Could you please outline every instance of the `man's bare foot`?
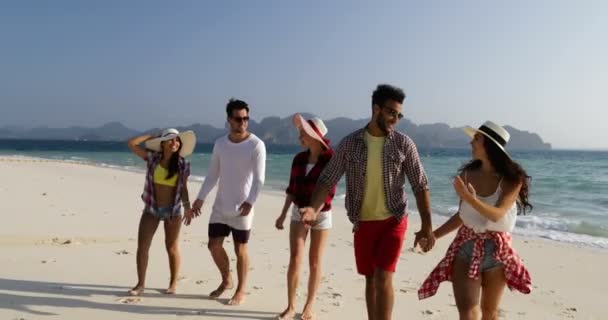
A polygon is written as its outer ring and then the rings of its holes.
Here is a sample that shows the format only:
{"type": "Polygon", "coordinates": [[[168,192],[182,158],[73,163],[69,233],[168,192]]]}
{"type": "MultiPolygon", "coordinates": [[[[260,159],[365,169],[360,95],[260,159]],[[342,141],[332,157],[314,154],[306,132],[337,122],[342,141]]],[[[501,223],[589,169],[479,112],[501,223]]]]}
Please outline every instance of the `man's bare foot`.
{"type": "Polygon", "coordinates": [[[232,289],[233,287],[232,281],[231,280],[227,280],[229,281],[222,282],[217,289],[213,291],[209,294],[210,298],[217,298],[221,296],[225,290],[232,289]]]}
{"type": "Polygon", "coordinates": [[[295,315],[295,308],[292,307],[288,307],[287,309],[280,314],[277,318],[277,320],[293,320],[295,315]]]}
{"type": "Polygon", "coordinates": [[[132,288],[132,289],[128,291],[128,294],[132,296],[140,296],[144,291],[144,286],[140,285],[136,285],[136,286],[132,288]]]}
{"type": "Polygon", "coordinates": [[[312,311],[312,305],[306,304],[302,312],[301,319],[304,320],[312,320],[314,317],[314,315],[312,311]]]}
{"type": "Polygon", "coordinates": [[[234,295],[228,302],[227,304],[230,305],[236,306],[242,304],[244,301],[245,296],[245,292],[243,291],[236,291],[234,295]]]}

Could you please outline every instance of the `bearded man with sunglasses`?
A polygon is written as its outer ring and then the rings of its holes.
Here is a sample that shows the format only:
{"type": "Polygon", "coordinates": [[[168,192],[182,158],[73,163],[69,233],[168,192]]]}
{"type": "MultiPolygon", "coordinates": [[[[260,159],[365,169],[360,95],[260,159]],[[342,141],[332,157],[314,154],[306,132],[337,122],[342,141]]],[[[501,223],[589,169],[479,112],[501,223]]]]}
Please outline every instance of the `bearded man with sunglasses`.
{"type": "Polygon", "coordinates": [[[216,290],[210,293],[211,298],[219,298],[225,290],[233,288],[233,280],[230,270],[228,255],[223,247],[224,239],[232,233],[235,252],[237,259],[237,274],[238,282],[236,291],[227,304],[238,305],[242,303],[245,296],[245,290],[249,261],[247,250],[247,245],[250,235],[254,213],[253,206],[261,191],[265,178],[265,170],[266,150],[263,141],[253,134],[247,131],[249,119],[249,108],[246,102],[239,100],[231,99],[226,106],[227,118],[230,131],[227,135],[219,138],[215,142],[207,175],[196,200],[192,207],[193,214],[184,218],[185,225],[189,225],[192,219],[200,215],[203,202],[217,183],[218,189],[209,222],[208,231],[209,240],[208,245],[211,255],[221,274],[222,281],[216,290]]]}
{"type": "Polygon", "coordinates": [[[391,319],[394,299],[393,276],[401,251],[407,226],[407,199],[404,190],[406,177],[414,194],[421,219],[421,230],[416,233],[414,245],[420,244],[425,252],[433,247],[435,241],[432,231],[429,188],[428,181],[415,144],[408,136],[395,130],[396,123],[403,118],[401,111],[405,94],[401,89],[390,85],[382,84],[377,87],[372,96],[372,118],[366,127],[352,133],[342,140],[336,150],[334,155],[321,174],[312,197],[311,206],[300,210],[301,218],[305,224],[314,225],[328,193],[344,174],[346,178],[346,198],[345,202],[349,220],[353,223],[355,259],[358,273],[366,277],[366,299],[368,319],[391,319]]]}

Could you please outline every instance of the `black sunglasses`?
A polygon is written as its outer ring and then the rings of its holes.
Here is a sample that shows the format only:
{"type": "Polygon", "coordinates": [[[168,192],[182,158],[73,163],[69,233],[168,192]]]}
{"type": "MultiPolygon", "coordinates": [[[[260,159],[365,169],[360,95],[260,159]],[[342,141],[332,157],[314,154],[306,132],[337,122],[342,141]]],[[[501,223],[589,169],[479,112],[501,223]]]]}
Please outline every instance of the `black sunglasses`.
{"type": "Polygon", "coordinates": [[[250,117],[248,116],[241,117],[237,117],[231,116],[232,119],[238,122],[244,122],[249,121],[250,117]]]}
{"type": "Polygon", "coordinates": [[[389,107],[382,107],[383,110],[388,110],[388,114],[393,118],[398,118],[396,119],[401,120],[404,116],[403,114],[389,107]]]}

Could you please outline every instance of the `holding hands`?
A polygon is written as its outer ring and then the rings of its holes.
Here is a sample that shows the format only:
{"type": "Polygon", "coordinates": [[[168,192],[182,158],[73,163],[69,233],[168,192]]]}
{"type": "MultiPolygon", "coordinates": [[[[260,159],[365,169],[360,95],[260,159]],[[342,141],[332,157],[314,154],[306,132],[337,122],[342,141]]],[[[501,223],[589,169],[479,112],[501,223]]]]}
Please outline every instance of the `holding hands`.
{"type": "Polygon", "coordinates": [[[414,248],[419,245],[423,252],[427,252],[431,250],[434,246],[436,239],[432,230],[432,227],[427,227],[423,226],[420,231],[419,231],[415,233],[414,248]]]}
{"type": "Polygon", "coordinates": [[[192,208],[188,210],[186,208],[183,220],[185,225],[190,225],[193,219],[201,215],[201,209],[203,204],[203,200],[198,199],[192,204],[192,208]]]}
{"type": "Polygon", "coordinates": [[[316,224],[316,220],[317,220],[319,214],[314,208],[310,207],[305,207],[300,209],[301,221],[305,226],[310,227],[316,224]]]}

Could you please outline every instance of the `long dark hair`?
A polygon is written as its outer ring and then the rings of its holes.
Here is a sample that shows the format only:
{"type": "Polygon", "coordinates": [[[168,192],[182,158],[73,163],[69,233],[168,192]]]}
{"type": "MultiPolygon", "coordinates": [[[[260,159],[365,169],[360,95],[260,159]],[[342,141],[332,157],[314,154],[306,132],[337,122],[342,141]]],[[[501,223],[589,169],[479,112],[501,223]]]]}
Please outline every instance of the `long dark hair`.
{"type": "Polygon", "coordinates": [[[177,151],[172,154],[170,159],[169,161],[168,172],[166,178],[166,179],[170,179],[171,178],[176,174],[178,173],[179,169],[179,163],[180,153],[182,146],[182,142],[181,140],[178,136],[177,139],[179,141],[180,145],[177,151]]]}
{"type": "MultiPolygon", "coordinates": [[[[521,213],[525,215],[527,211],[531,211],[533,206],[528,199],[531,178],[526,172],[521,165],[514,161],[506,155],[504,151],[499,148],[494,142],[484,136],[483,145],[491,165],[506,180],[515,184],[522,184],[519,194],[517,204],[519,214],[521,213]]],[[[465,171],[478,169],[482,166],[482,161],[477,159],[469,162],[459,168],[458,173],[461,174],[465,171]]]]}

